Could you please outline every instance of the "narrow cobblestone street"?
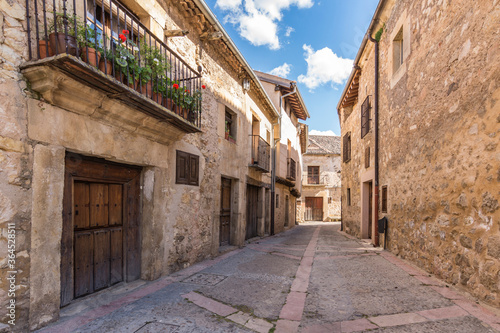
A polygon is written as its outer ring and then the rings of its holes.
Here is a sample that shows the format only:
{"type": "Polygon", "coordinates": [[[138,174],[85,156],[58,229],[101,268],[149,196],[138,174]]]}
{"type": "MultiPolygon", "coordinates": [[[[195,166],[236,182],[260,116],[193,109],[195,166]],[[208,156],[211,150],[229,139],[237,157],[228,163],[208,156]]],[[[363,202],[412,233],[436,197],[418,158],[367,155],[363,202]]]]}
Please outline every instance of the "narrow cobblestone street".
{"type": "Polygon", "coordinates": [[[391,254],[349,237],[339,231],[340,223],[308,223],[276,236],[255,241],[243,248],[231,251],[213,260],[205,261],[171,275],[152,282],[137,281],[126,285],[119,285],[95,295],[78,300],[62,310],[61,319],[40,332],[264,332],[356,332],[361,331],[384,332],[497,332],[500,328],[500,317],[471,301],[448,286],[391,254]]]}

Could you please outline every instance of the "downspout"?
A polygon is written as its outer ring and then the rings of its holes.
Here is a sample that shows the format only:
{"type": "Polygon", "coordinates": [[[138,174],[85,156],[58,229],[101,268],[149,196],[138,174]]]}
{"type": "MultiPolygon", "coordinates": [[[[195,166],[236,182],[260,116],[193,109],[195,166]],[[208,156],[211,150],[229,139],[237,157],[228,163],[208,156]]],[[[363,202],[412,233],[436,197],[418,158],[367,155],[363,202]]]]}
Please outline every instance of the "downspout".
{"type": "Polygon", "coordinates": [[[375,170],[374,183],[374,198],[375,202],[374,217],[375,221],[374,244],[377,248],[379,245],[378,221],[379,215],[379,153],[378,130],[378,111],[379,91],[379,87],[378,83],[379,79],[379,44],[378,40],[373,38],[368,34],[369,40],[374,43],[375,50],[374,79],[374,139],[375,143],[374,152],[374,164],[375,170]]]}
{"type": "MultiPolygon", "coordinates": [[[[271,182],[271,221],[270,226],[271,230],[270,231],[271,235],[275,235],[275,200],[276,194],[275,196],[276,173],[276,145],[280,139],[274,139],[274,134],[273,136],[272,159],[271,182]]],[[[287,94],[281,96],[279,102],[279,113],[278,122],[273,124],[273,130],[275,125],[279,125],[280,129],[280,137],[281,139],[281,129],[282,107],[284,98],[285,98],[297,92],[295,84],[294,86],[294,90],[287,94]]]]}

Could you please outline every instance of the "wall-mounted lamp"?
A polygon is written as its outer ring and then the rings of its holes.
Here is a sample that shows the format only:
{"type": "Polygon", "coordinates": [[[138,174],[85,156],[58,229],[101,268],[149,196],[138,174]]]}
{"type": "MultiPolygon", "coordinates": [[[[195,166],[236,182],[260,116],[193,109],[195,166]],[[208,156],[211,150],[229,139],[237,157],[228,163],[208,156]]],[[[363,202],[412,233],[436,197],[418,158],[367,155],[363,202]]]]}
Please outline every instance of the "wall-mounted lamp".
{"type": "Polygon", "coordinates": [[[250,90],[250,80],[248,78],[244,78],[243,81],[243,89],[246,91],[250,90]]]}

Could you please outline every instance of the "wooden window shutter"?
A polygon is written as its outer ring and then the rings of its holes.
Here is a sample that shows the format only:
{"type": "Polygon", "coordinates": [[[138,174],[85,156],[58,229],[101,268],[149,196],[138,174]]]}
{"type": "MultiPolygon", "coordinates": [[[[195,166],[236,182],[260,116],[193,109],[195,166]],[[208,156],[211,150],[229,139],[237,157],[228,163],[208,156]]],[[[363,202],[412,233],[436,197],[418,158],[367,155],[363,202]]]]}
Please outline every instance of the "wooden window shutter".
{"type": "Polygon", "coordinates": [[[176,151],[176,184],[199,185],[199,156],[185,152],[181,151],[176,151]]]}
{"type": "Polygon", "coordinates": [[[349,131],[343,138],[343,161],[346,163],[350,161],[351,157],[351,135],[349,131]]]}
{"type": "Polygon", "coordinates": [[[370,105],[369,96],[367,96],[361,107],[361,138],[362,138],[367,135],[370,129],[370,105]]]}
{"type": "Polygon", "coordinates": [[[196,187],[199,183],[199,176],[198,178],[199,172],[199,156],[191,155],[189,157],[189,184],[192,185],[196,185],[196,187]]]}

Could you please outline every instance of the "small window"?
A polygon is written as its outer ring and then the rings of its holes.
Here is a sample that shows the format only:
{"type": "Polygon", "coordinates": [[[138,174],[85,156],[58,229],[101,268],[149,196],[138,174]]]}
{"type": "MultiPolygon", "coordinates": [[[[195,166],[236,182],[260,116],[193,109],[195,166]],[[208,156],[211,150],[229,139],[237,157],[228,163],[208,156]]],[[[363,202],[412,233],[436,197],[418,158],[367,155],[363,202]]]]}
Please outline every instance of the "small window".
{"type": "Polygon", "coordinates": [[[393,41],[393,73],[394,73],[400,68],[403,63],[403,44],[404,46],[403,39],[403,27],[401,27],[399,31],[396,35],[393,41]]]}
{"type": "Polygon", "coordinates": [[[276,194],[276,208],[279,208],[279,194],[276,194]]]}
{"type": "Polygon", "coordinates": [[[197,186],[199,185],[199,156],[195,155],[185,152],[177,150],[176,155],[176,184],[181,184],[197,186]]]}
{"type": "Polygon", "coordinates": [[[370,166],[370,147],[366,147],[365,152],[365,168],[369,168],[370,166]]]}
{"type": "Polygon", "coordinates": [[[226,107],[225,116],[225,139],[234,142],[236,141],[236,123],[237,125],[236,118],[236,114],[226,107]]]}
{"type": "Polygon", "coordinates": [[[350,132],[343,136],[343,162],[346,163],[350,161],[351,157],[351,134],[350,132]]]}
{"type": "Polygon", "coordinates": [[[351,206],[351,189],[349,188],[347,188],[347,192],[346,196],[347,206],[351,206]]]}
{"type": "Polygon", "coordinates": [[[308,166],[308,184],[319,184],[319,166],[308,166]]]}
{"type": "Polygon", "coordinates": [[[381,201],[382,207],[381,209],[383,213],[387,213],[387,186],[382,186],[382,194],[381,192],[382,199],[381,201]]]}
{"type": "Polygon", "coordinates": [[[328,203],[331,204],[332,202],[332,197],[328,197],[328,203]]]}
{"type": "Polygon", "coordinates": [[[370,109],[371,109],[369,96],[367,96],[361,107],[361,138],[365,137],[369,132],[370,130],[370,109]]]}

